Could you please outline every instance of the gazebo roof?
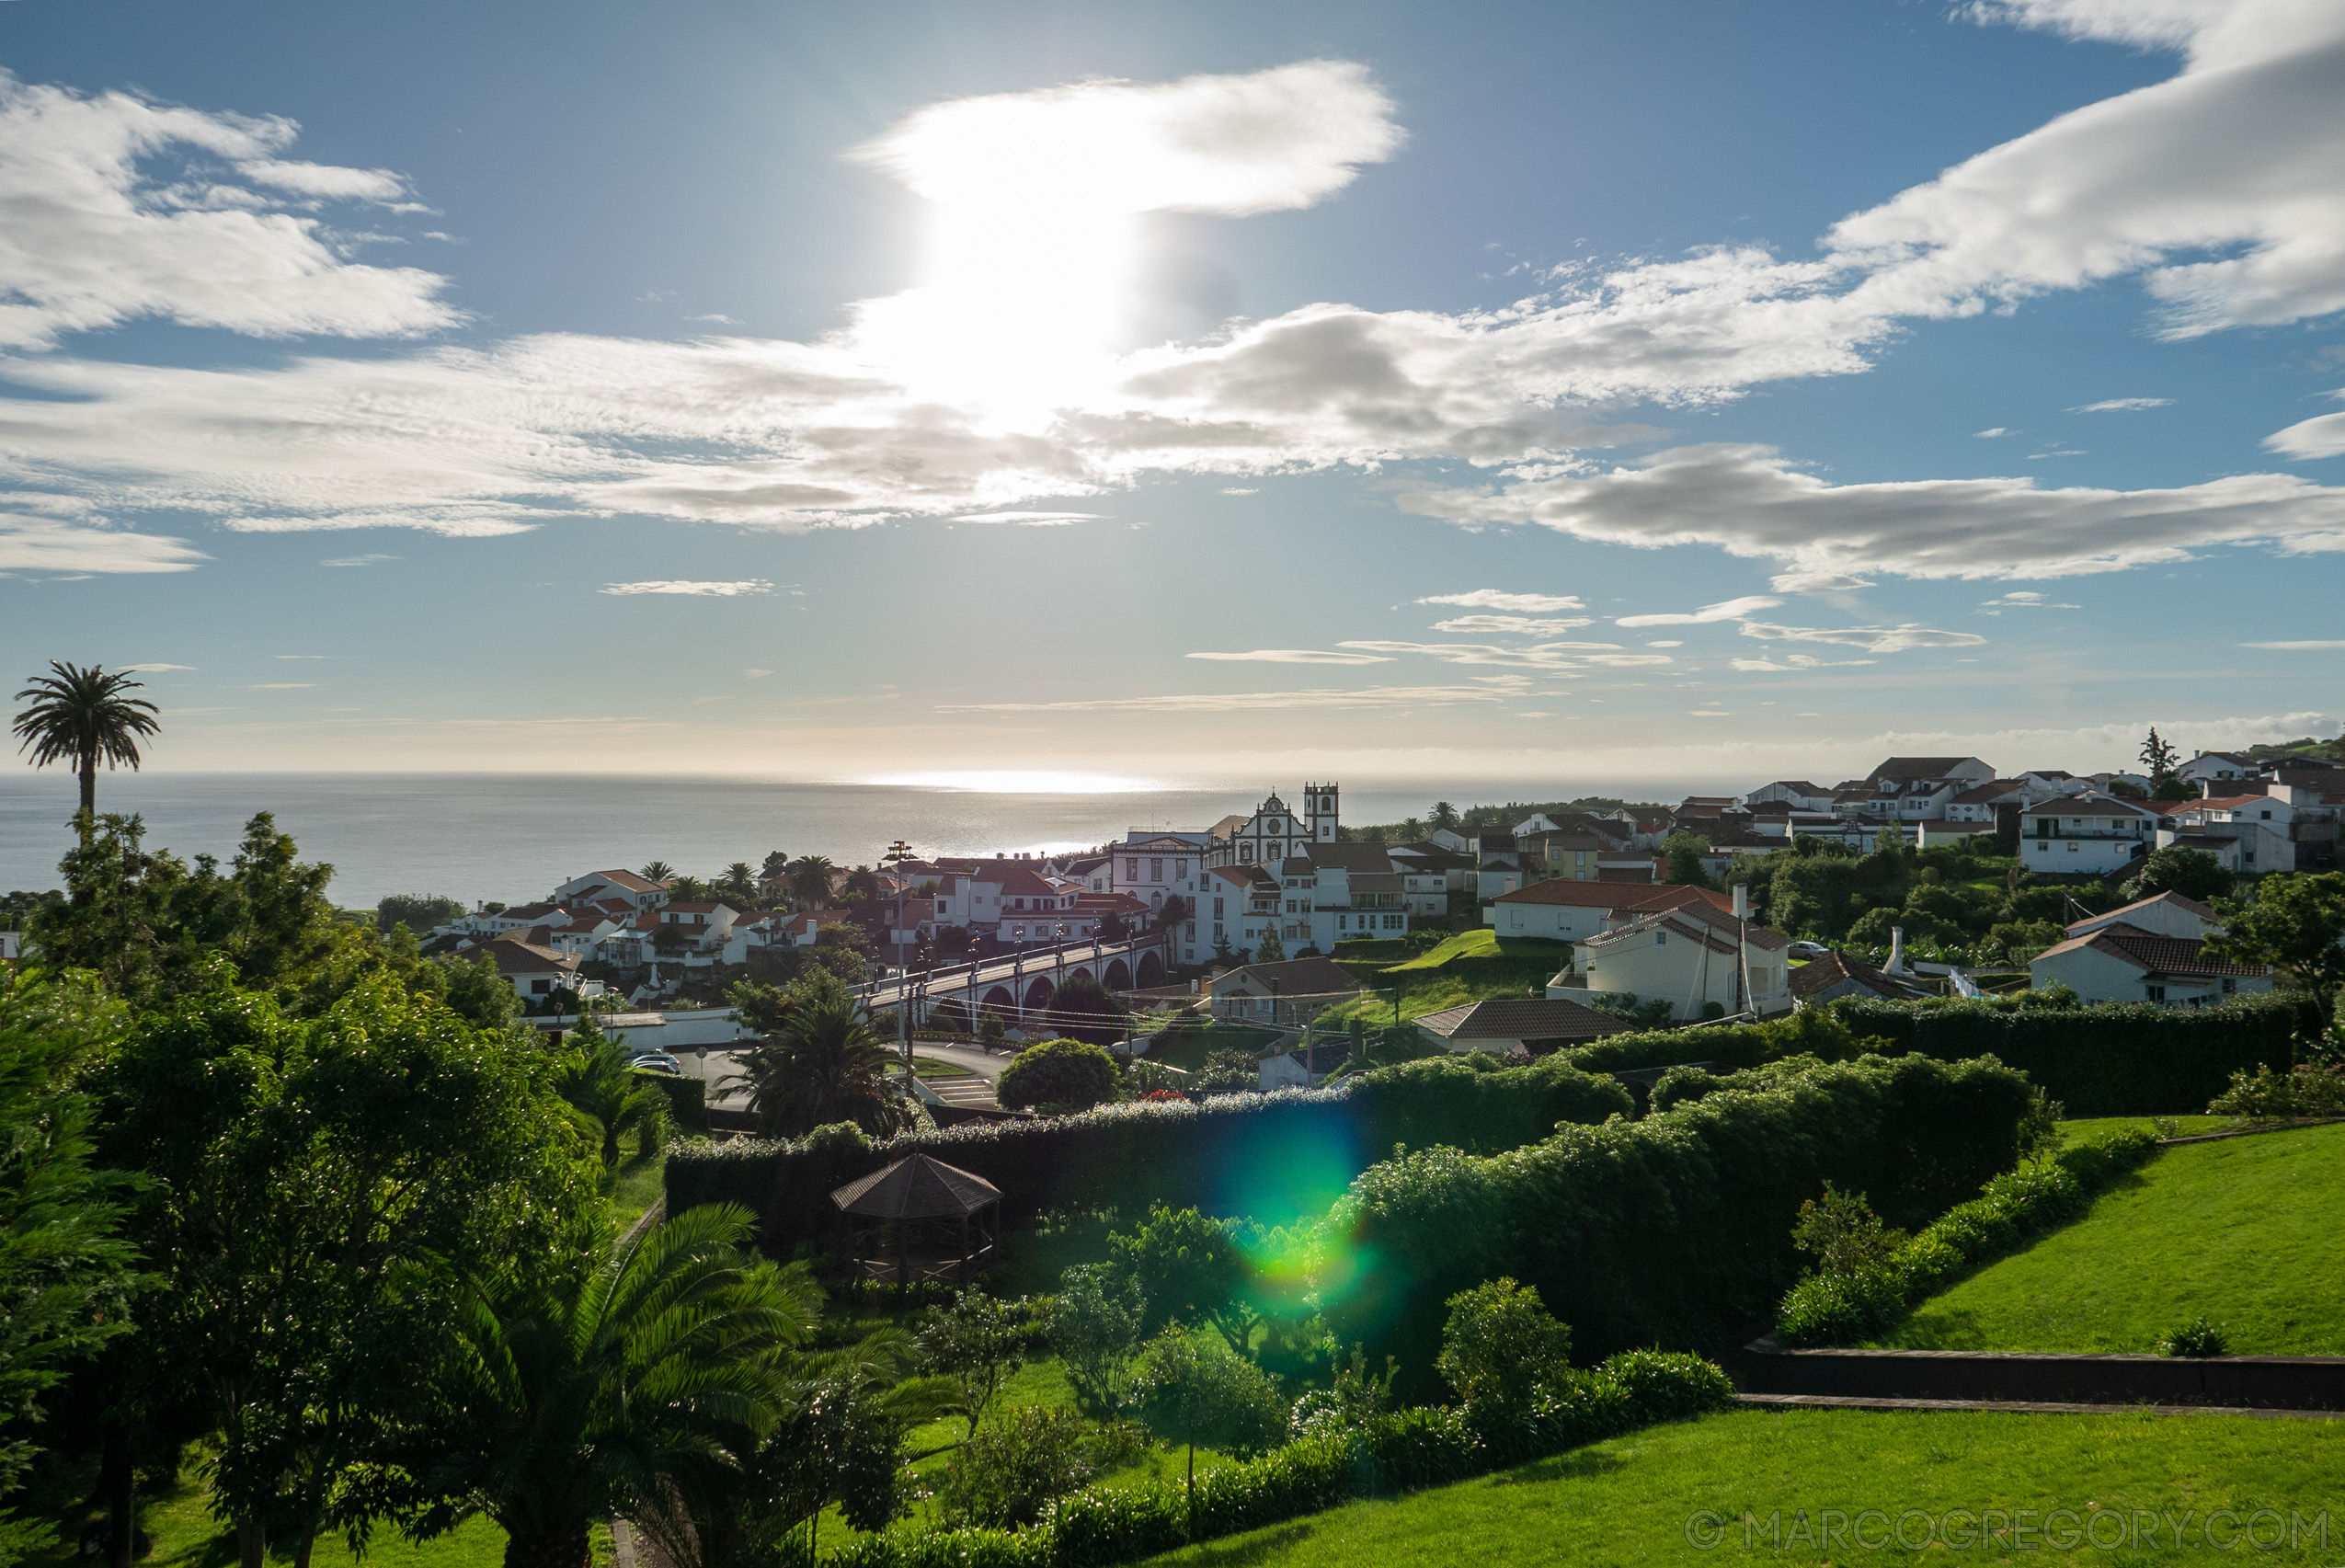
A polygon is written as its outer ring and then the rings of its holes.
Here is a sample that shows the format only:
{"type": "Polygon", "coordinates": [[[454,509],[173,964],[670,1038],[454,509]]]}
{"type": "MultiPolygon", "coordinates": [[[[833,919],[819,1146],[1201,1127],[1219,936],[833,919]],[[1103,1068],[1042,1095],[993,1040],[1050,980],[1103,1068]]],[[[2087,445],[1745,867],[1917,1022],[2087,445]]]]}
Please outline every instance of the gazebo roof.
{"type": "Polygon", "coordinates": [[[883,1219],[922,1219],[967,1215],[1001,1199],[1001,1191],[984,1179],[921,1154],[916,1154],[830,1193],[832,1202],[845,1213],[883,1219]]]}

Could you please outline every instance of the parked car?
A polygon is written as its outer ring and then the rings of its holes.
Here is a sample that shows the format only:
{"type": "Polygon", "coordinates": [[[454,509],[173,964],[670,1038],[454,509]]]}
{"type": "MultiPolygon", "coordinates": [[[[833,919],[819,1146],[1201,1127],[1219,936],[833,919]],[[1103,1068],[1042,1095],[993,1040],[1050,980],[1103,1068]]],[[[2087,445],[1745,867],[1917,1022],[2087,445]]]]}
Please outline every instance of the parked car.
{"type": "Polygon", "coordinates": [[[630,1065],[637,1071],[648,1071],[671,1076],[682,1076],[683,1070],[680,1061],[671,1054],[657,1050],[635,1054],[630,1065]]]}
{"type": "Polygon", "coordinates": [[[1805,959],[1820,958],[1830,951],[1826,945],[1816,942],[1802,940],[1790,943],[1788,951],[1791,956],[1805,959]]]}

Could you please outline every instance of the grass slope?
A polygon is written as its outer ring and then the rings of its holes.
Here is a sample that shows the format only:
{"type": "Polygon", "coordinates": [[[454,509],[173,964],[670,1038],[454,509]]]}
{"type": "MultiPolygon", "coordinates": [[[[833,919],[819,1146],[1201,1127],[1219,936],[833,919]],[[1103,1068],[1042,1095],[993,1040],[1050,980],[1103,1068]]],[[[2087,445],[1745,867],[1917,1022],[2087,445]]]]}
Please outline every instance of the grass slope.
{"type": "Polygon", "coordinates": [[[1363,975],[1371,994],[1330,1010],[1323,1017],[1323,1026],[1342,1030],[1356,1015],[1373,1028],[1395,1023],[1392,993],[1397,987],[1401,992],[1400,1015],[1401,1022],[1475,1001],[1544,994],[1544,983],[1563,966],[1569,956],[1569,944],[1539,939],[1502,938],[1491,929],[1483,928],[1458,933],[1415,959],[1363,975]]]}
{"type": "MultiPolygon", "coordinates": [[[[1747,1411],[1648,1430],[1497,1475],[1389,1501],[1356,1504],[1155,1560],[1253,1568],[1406,1568],[1472,1562],[1478,1568],[1558,1564],[1830,1563],[1832,1567],[1930,1561],[1927,1552],[1864,1550],[1845,1533],[1828,1543],[1746,1545],[1741,1517],[1779,1515],[1784,1537],[1804,1509],[1814,1531],[1829,1527],[1828,1508],[1850,1518],[1863,1511],[2028,1509],[2193,1511],[2275,1509],[2328,1516],[2327,1551],[2306,1542],[2298,1550],[2076,1551],[2072,1560],[2127,1562],[2236,1559],[2333,1564],[2345,1540],[2345,1423],[2239,1418],[1747,1411]],[[1722,1541],[1709,1551],[1688,1544],[1687,1520],[1701,1511],[1726,1522],[1722,1541]]],[[[2007,1562],[2030,1547],[1972,1548],[1961,1557],[2007,1562]]],[[[2056,1562],[2038,1539],[2030,1555],[2056,1562]]]]}
{"type": "Polygon", "coordinates": [[[2129,1185],[2101,1196],[2087,1217],[1927,1300],[1882,1344],[1912,1348],[2146,1353],[2163,1333],[2202,1311],[2223,1325],[2234,1354],[2345,1354],[2345,1293],[2337,1274],[2336,1217],[2345,1206],[2345,1124],[2168,1148],[2129,1185]]]}

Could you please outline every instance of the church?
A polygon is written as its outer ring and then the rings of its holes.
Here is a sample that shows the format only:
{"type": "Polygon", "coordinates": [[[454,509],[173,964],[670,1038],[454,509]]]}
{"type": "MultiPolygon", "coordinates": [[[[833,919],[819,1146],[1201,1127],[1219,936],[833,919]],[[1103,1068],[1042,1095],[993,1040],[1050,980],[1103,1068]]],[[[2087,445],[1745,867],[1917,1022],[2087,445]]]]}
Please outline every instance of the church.
{"type": "Polygon", "coordinates": [[[1340,785],[1332,783],[1304,784],[1299,811],[1285,803],[1275,790],[1251,817],[1230,816],[1209,828],[1208,865],[1276,865],[1287,857],[1308,857],[1312,844],[1335,842],[1338,836],[1340,785]]]}

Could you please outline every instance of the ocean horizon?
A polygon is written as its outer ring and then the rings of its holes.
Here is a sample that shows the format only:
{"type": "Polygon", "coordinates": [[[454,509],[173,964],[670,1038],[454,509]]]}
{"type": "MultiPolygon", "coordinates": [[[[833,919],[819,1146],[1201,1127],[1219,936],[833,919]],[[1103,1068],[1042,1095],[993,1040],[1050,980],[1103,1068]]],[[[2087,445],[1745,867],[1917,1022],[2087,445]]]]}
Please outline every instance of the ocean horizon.
{"type": "MultiPolygon", "coordinates": [[[[1259,804],[1269,786],[1183,783],[1163,787],[1009,790],[903,784],[824,783],[753,778],[561,774],[188,773],[117,772],[99,778],[98,810],[141,816],[149,847],[230,859],[250,816],[266,809],[297,842],[302,858],[336,867],[330,896],[342,907],[367,908],[387,894],[444,895],[464,901],[527,902],[579,874],[660,860],[705,878],[737,859],[758,864],[770,851],[823,855],[842,865],[875,863],[897,838],[931,855],[1060,852],[1117,841],[1132,828],[1199,829],[1259,804]]],[[[70,846],[75,781],[60,769],[0,777],[0,891],[60,887],[57,863],[70,846]]],[[[1341,818],[1347,823],[1391,822],[1424,814],[1436,798],[1459,806],[1569,798],[1599,792],[1596,785],[1380,782],[1344,790],[1341,818]]],[[[1606,785],[1600,791],[1631,799],[1678,798],[1684,791],[1606,785]]]]}

